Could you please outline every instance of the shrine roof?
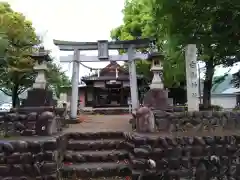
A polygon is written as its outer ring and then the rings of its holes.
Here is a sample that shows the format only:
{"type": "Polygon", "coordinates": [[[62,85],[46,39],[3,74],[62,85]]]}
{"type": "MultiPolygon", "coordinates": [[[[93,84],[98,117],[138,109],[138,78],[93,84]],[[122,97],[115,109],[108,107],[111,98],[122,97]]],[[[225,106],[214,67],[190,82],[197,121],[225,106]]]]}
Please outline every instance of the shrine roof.
{"type": "MultiPolygon", "coordinates": [[[[93,76],[86,77],[82,77],[82,81],[97,81],[112,80],[129,80],[129,75],[122,76],[118,76],[118,78],[111,76],[100,76],[98,77],[97,75],[93,75],[93,76]]],[[[141,79],[144,77],[140,75],[137,75],[138,80],[139,79],[141,79]]]]}
{"type": "MultiPolygon", "coordinates": [[[[129,74],[128,70],[127,70],[118,64],[117,62],[113,61],[110,63],[99,72],[99,76],[96,74],[90,76],[84,77],[82,77],[82,80],[85,81],[93,81],[116,80],[129,80],[129,74]],[[116,68],[118,72],[118,76],[116,79],[116,68]]],[[[137,75],[138,80],[144,77],[141,75],[137,75]]]]}

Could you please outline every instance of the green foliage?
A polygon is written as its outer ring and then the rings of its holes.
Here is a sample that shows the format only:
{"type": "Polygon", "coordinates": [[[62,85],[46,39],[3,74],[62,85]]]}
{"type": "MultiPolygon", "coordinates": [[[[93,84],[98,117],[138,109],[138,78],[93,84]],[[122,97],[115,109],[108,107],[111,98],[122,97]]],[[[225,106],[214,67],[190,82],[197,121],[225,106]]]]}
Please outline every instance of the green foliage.
{"type": "MultiPolygon", "coordinates": [[[[152,78],[152,74],[150,70],[151,66],[151,63],[149,61],[145,60],[137,60],[136,63],[136,70],[138,75],[142,75],[146,82],[150,82],[152,78]]],[[[129,70],[128,63],[124,63],[123,67],[127,70],[129,70]]]]}
{"type": "Polygon", "coordinates": [[[225,75],[214,77],[213,80],[213,86],[212,91],[216,91],[214,90],[217,89],[217,88],[221,83],[225,81],[226,77],[228,77],[229,74],[227,73],[223,74],[225,75]]]}
{"type": "Polygon", "coordinates": [[[240,86],[240,69],[239,71],[233,74],[232,85],[233,83],[234,87],[239,88],[240,86]]]}
{"type": "Polygon", "coordinates": [[[211,105],[211,90],[213,83],[214,70],[217,65],[231,66],[238,61],[240,49],[239,43],[240,33],[239,35],[240,23],[240,1],[235,0],[231,1],[225,0],[214,1],[204,0],[200,1],[180,0],[176,1],[168,0],[126,0],[125,6],[123,11],[124,15],[123,24],[111,32],[112,38],[122,40],[144,38],[146,37],[156,39],[158,50],[162,52],[165,56],[164,65],[164,83],[166,87],[170,87],[179,86],[181,81],[185,81],[184,48],[187,44],[196,44],[198,49],[199,60],[206,62],[206,71],[204,83],[204,88],[203,101],[206,108],[211,105]]]}
{"type": "Polygon", "coordinates": [[[222,111],[223,109],[223,107],[218,105],[212,105],[209,107],[207,108],[209,109],[204,108],[204,105],[203,104],[199,104],[199,110],[202,111],[210,110],[211,111],[222,111]]]}
{"type": "Polygon", "coordinates": [[[60,93],[62,93],[64,89],[61,87],[65,87],[70,86],[70,81],[68,77],[66,75],[62,70],[61,67],[52,62],[49,62],[47,66],[48,66],[48,70],[46,74],[48,85],[49,83],[52,87],[53,85],[53,89],[55,92],[58,98],[60,95],[60,93]]]}
{"type": "MultiPolygon", "coordinates": [[[[116,28],[111,31],[111,35],[112,39],[117,40],[129,40],[143,38],[151,38],[155,39],[158,50],[162,52],[165,57],[164,60],[164,83],[167,88],[173,87],[180,86],[180,82],[185,82],[185,71],[184,56],[183,52],[180,48],[176,46],[176,39],[172,38],[166,34],[160,33],[160,29],[156,22],[157,22],[155,18],[152,13],[151,4],[151,0],[126,0],[125,5],[123,11],[124,17],[122,25],[116,28]]],[[[148,78],[152,76],[150,71],[149,64],[145,63],[143,65],[141,61],[136,63],[137,73],[146,74],[148,78]],[[143,68],[145,72],[143,73],[143,68]]],[[[145,49],[141,51],[149,52],[149,49],[145,49]]]]}
{"type": "Polygon", "coordinates": [[[201,56],[201,60],[208,61],[213,58],[214,66],[222,64],[228,66],[232,64],[236,59],[231,56],[239,56],[239,38],[240,16],[239,12],[240,2],[235,0],[231,1],[225,0],[220,0],[216,2],[204,0],[202,1],[189,1],[181,0],[177,1],[159,0],[153,0],[153,4],[152,8],[153,14],[163,32],[167,32],[171,36],[176,37],[181,45],[185,45],[191,43],[197,44],[198,49],[201,56]]]}
{"type": "Polygon", "coordinates": [[[180,0],[176,1],[162,0],[152,0],[152,5],[151,7],[153,16],[162,34],[166,34],[177,41],[179,47],[183,47],[188,44],[196,44],[198,49],[199,59],[206,63],[206,71],[204,83],[204,88],[203,101],[205,108],[211,107],[211,89],[213,84],[212,81],[214,74],[214,70],[217,65],[232,66],[238,59],[240,50],[239,41],[240,16],[239,12],[240,6],[240,2],[236,0],[230,1],[226,0],[212,1],[205,0],[199,1],[180,0]]]}
{"type": "Polygon", "coordinates": [[[5,35],[4,41],[1,41],[0,46],[2,57],[0,61],[0,72],[1,76],[0,83],[0,90],[6,94],[12,96],[13,102],[13,106],[15,106],[19,94],[25,90],[30,82],[32,82],[32,69],[35,62],[29,55],[34,51],[33,47],[39,43],[38,39],[32,26],[31,22],[26,20],[22,14],[15,12],[10,8],[9,4],[1,2],[0,5],[0,32],[5,35]],[[7,41],[7,47],[5,46],[7,41]]]}
{"type": "MultiPolygon", "coordinates": [[[[33,67],[36,61],[30,57],[37,50],[34,45],[38,45],[40,42],[30,21],[26,20],[22,14],[15,12],[10,8],[9,4],[1,2],[0,5],[0,39],[0,55],[2,55],[2,58],[0,58],[0,73],[1,77],[0,82],[0,90],[9,96],[12,96],[12,100],[13,106],[17,105],[18,101],[18,95],[20,94],[32,86],[35,79],[35,74],[33,70],[33,67]]],[[[52,85],[58,96],[61,91],[60,85],[69,85],[69,80],[59,67],[52,63],[48,63],[49,70],[47,73],[47,77],[48,83],[52,85]]]]}
{"type": "Polygon", "coordinates": [[[240,110],[240,106],[238,105],[236,105],[233,110],[234,111],[235,111],[239,112],[240,110]]]}

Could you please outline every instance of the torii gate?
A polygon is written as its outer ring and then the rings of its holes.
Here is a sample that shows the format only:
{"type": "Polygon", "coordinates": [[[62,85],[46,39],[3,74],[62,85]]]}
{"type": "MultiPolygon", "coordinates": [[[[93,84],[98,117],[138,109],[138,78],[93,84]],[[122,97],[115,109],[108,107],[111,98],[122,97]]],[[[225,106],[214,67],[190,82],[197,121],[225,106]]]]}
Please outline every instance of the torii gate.
{"type": "Polygon", "coordinates": [[[74,51],[73,59],[61,60],[60,58],[60,62],[73,62],[72,81],[72,93],[70,105],[71,114],[71,119],[76,119],[77,117],[78,98],[78,94],[79,72],[79,62],[90,62],[113,61],[129,61],[129,75],[131,95],[132,109],[135,109],[139,107],[138,94],[137,79],[136,72],[135,59],[147,59],[149,55],[145,54],[138,53],[134,50],[141,48],[145,48],[149,47],[152,42],[150,39],[138,39],[140,40],[116,41],[112,41],[108,42],[107,40],[100,40],[96,42],[76,42],[68,41],[54,40],[55,45],[59,46],[60,50],[65,51],[74,51]],[[98,50],[98,56],[88,56],[80,55],[79,50],[98,50]],[[127,50],[127,54],[119,55],[115,55],[113,56],[109,55],[109,50],[127,50]]]}

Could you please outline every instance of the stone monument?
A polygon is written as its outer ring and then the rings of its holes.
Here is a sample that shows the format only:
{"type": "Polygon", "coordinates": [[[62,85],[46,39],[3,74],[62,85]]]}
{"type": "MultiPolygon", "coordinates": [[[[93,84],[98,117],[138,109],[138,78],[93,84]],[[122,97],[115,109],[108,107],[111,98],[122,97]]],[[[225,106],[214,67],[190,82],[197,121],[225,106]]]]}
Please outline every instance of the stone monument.
{"type": "Polygon", "coordinates": [[[198,93],[199,88],[198,85],[199,87],[197,72],[197,49],[195,44],[188,44],[186,48],[185,56],[186,68],[187,93],[187,97],[188,111],[199,111],[199,91],[198,93]]]}

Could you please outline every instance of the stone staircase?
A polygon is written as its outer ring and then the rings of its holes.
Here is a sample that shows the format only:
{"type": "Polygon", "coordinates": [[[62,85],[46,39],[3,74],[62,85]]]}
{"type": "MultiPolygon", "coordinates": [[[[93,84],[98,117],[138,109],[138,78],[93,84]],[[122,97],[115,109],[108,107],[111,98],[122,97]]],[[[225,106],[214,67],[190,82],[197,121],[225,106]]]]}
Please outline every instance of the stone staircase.
{"type": "Polygon", "coordinates": [[[61,175],[63,178],[80,179],[99,178],[103,177],[107,177],[111,179],[119,179],[124,178],[131,175],[131,170],[128,163],[128,152],[124,149],[126,149],[126,145],[124,140],[123,133],[117,132],[102,132],[100,133],[72,133],[68,135],[68,141],[65,152],[63,160],[63,165],[61,171],[61,175]]]}

